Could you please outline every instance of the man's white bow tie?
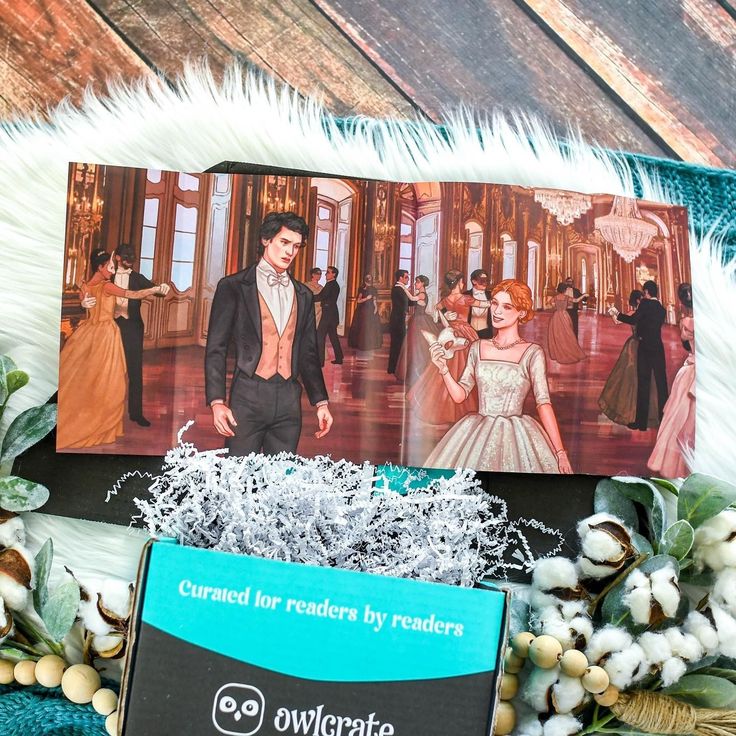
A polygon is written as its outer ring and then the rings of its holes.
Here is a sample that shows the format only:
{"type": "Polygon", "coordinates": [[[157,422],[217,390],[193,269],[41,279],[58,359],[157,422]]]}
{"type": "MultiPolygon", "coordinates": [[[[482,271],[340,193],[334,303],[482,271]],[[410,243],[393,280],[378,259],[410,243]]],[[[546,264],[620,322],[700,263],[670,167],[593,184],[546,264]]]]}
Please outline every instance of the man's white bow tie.
{"type": "Polygon", "coordinates": [[[289,275],[285,272],[279,274],[269,273],[267,275],[267,282],[270,287],[279,286],[288,286],[290,281],[289,275]]]}

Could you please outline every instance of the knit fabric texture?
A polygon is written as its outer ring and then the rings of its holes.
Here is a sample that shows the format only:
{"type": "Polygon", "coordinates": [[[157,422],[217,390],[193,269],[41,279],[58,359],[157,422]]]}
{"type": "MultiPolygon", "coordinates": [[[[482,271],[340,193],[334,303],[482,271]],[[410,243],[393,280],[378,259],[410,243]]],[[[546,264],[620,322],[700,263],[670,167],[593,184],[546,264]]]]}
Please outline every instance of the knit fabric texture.
{"type": "MultiPolygon", "coordinates": [[[[81,705],[70,702],[63,694],[60,687],[54,688],[46,688],[38,685],[32,686],[7,685],[0,687],[0,735],[5,736],[107,736],[105,725],[105,717],[95,712],[91,704],[81,705]]],[[[111,683],[104,683],[108,688],[111,683]]]]}

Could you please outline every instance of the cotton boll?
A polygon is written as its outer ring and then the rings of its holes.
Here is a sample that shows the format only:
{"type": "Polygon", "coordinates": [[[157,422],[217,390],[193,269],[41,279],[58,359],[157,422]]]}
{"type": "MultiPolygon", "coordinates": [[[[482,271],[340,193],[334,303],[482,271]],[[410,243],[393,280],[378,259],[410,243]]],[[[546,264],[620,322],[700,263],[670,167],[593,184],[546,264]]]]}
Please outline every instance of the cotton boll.
{"type": "Polygon", "coordinates": [[[569,713],[584,701],[586,695],[586,691],[583,686],[579,677],[573,677],[560,673],[558,680],[552,687],[552,701],[556,712],[564,714],[569,713]]]}
{"type": "Polygon", "coordinates": [[[662,633],[646,632],[638,637],[637,642],[642,648],[648,661],[654,665],[661,666],[664,662],[672,657],[672,650],[666,637],[662,633]]]}
{"type": "Polygon", "coordinates": [[[717,574],[711,595],[711,599],[726,610],[731,616],[736,616],[736,569],[726,568],[717,574]]]}
{"type": "Polygon", "coordinates": [[[677,657],[672,657],[664,662],[661,671],[661,677],[663,685],[666,687],[675,683],[686,673],[687,669],[685,662],[681,659],[677,657]]]}
{"type": "Polygon", "coordinates": [[[558,714],[550,717],[545,723],[543,727],[543,736],[571,736],[578,733],[582,728],[582,722],[571,715],[566,715],[558,714]]]}
{"type": "Polygon", "coordinates": [[[538,713],[548,712],[550,691],[553,685],[557,682],[560,672],[559,665],[548,669],[534,668],[528,678],[522,691],[522,699],[538,713]]]}
{"type": "Polygon", "coordinates": [[[532,629],[538,634],[546,634],[554,637],[559,640],[564,649],[573,647],[573,639],[569,624],[564,620],[558,607],[554,606],[550,606],[541,610],[536,616],[533,622],[532,629]]]}
{"type": "Polygon", "coordinates": [[[608,625],[597,631],[592,635],[585,653],[588,659],[591,664],[600,664],[605,657],[613,652],[617,652],[622,651],[632,646],[633,642],[632,636],[625,630],[611,625],[608,625]]]}
{"type": "Polygon", "coordinates": [[[668,618],[672,618],[676,615],[680,600],[680,592],[677,577],[677,573],[672,565],[668,564],[650,574],[651,588],[653,599],[659,603],[663,613],[668,618]]]}
{"type": "Polygon", "coordinates": [[[90,598],[89,600],[80,600],[78,612],[78,616],[87,630],[97,636],[104,636],[108,634],[112,631],[112,626],[102,618],[97,607],[97,603],[95,599],[90,598]]]}
{"type": "Polygon", "coordinates": [[[4,601],[6,606],[13,610],[23,610],[27,603],[29,590],[33,589],[34,575],[34,561],[27,549],[21,545],[17,544],[0,552],[0,596],[4,601]]]}
{"type": "Polygon", "coordinates": [[[595,563],[585,557],[580,557],[576,562],[581,578],[586,579],[603,579],[612,575],[617,572],[619,568],[613,565],[595,563]]]}
{"type": "Polygon", "coordinates": [[[569,621],[569,628],[571,631],[575,648],[582,649],[586,646],[593,634],[593,623],[589,616],[578,616],[569,621]]]}
{"type": "Polygon", "coordinates": [[[695,636],[703,647],[706,655],[710,655],[716,653],[719,645],[718,634],[711,621],[698,611],[691,611],[687,616],[683,625],[685,631],[695,636]]]}
{"type": "Polygon", "coordinates": [[[717,572],[727,567],[736,567],[736,511],[727,509],[702,524],[696,529],[693,548],[693,555],[697,568],[702,570],[706,566],[717,572]]]}
{"type": "Polygon", "coordinates": [[[710,604],[710,611],[713,617],[718,635],[720,653],[725,656],[733,658],[736,657],[736,620],[716,604],[710,604]]]}
{"type": "Polygon", "coordinates": [[[633,619],[636,623],[646,625],[650,623],[652,597],[651,592],[648,587],[634,587],[623,599],[624,603],[629,607],[633,619]]]}
{"type": "Polygon", "coordinates": [[[703,648],[697,638],[691,634],[682,632],[678,627],[672,627],[662,632],[669,643],[674,656],[680,657],[689,662],[693,662],[702,658],[703,654],[703,648]]]}
{"type": "Polygon", "coordinates": [[[561,614],[564,619],[569,621],[575,617],[585,614],[587,615],[587,607],[585,603],[581,601],[567,601],[559,605],[559,607],[561,614]]]}
{"type": "Polygon", "coordinates": [[[5,519],[0,522],[0,547],[12,547],[16,545],[25,545],[25,527],[22,518],[10,512],[0,512],[0,519],[5,519]]]}
{"type": "Polygon", "coordinates": [[[633,683],[643,678],[649,672],[649,663],[642,647],[634,643],[625,650],[612,653],[602,666],[609,676],[610,682],[620,690],[624,690],[633,683]]]}
{"type": "Polygon", "coordinates": [[[537,712],[532,709],[529,705],[519,698],[514,701],[517,715],[517,724],[516,728],[513,732],[515,736],[543,736],[543,730],[537,712]]]}
{"type": "Polygon", "coordinates": [[[578,584],[578,576],[573,562],[567,558],[561,557],[553,557],[539,560],[535,564],[532,576],[532,586],[540,590],[546,591],[553,589],[575,589],[578,584]]]}
{"type": "Polygon", "coordinates": [[[620,559],[623,552],[622,546],[619,541],[606,532],[595,530],[591,530],[585,536],[582,546],[582,550],[585,556],[594,561],[603,562],[620,559]]]}
{"type": "Polygon", "coordinates": [[[625,526],[621,520],[609,514],[599,513],[587,518],[579,523],[577,529],[580,538],[582,554],[578,561],[579,569],[582,577],[602,578],[611,575],[622,567],[625,561],[633,552],[631,541],[631,533],[625,526]]]}
{"type": "Polygon", "coordinates": [[[100,591],[100,596],[102,604],[105,608],[120,617],[125,618],[129,617],[132,598],[132,592],[130,582],[113,578],[103,580],[100,591]]]}

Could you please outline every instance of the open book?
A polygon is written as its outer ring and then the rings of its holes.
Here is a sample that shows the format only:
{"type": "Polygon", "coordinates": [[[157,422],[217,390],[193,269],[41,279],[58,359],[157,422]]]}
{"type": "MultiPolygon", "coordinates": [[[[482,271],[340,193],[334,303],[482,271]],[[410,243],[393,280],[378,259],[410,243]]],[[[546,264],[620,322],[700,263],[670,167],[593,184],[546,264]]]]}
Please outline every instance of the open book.
{"type": "Polygon", "coordinates": [[[70,166],[61,327],[58,452],[163,455],[187,420],[196,420],[185,436],[201,450],[229,446],[233,453],[288,451],[365,462],[502,472],[668,475],[694,438],[694,349],[686,209],[621,197],[483,183],[391,182],[286,173],[186,173],[77,163],[70,166]]]}

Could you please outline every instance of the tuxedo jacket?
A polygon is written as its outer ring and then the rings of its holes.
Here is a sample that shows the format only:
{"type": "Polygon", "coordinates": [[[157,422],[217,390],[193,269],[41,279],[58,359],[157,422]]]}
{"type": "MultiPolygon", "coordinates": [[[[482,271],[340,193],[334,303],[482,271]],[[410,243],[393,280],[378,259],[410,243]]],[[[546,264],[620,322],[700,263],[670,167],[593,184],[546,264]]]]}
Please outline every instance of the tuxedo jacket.
{"type": "MultiPolygon", "coordinates": [[[[247,269],[221,279],[218,284],[211,308],[205,354],[206,401],[208,405],[215,399],[226,400],[227,353],[230,342],[234,343],[236,359],[236,370],[252,378],[262,355],[262,325],[256,278],[256,265],[247,269]]],[[[317,335],[312,293],[307,286],[290,277],[293,285],[297,317],[292,353],[292,378],[300,377],[312,405],[328,399],[317,349],[317,335]]]]}
{"type": "Polygon", "coordinates": [[[409,298],[406,290],[402,287],[394,285],[391,292],[391,296],[392,306],[389,323],[391,331],[397,331],[401,332],[405,329],[406,319],[409,303],[409,298]]]}
{"type": "MultiPolygon", "coordinates": [[[[153,287],[155,284],[143,275],[132,270],[129,276],[129,282],[128,289],[132,291],[137,291],[153,287]]],[[[129,299],[127,308],[129,321],[139,323],[143,326],[143,321],[141,317],[141,300],[137,300],[129,299]]]]}
{"type": "MultiPolygon", "coordinates": [[[[579,311],[581,302],[570,301],[567,307],[568,311],[579,311]]],[[[574,299],[578,299],[583,294],[580,290],[574,287],[571,287],[572,289],[574,299]]]]}
{"type": "Polygon", "coordinates": [[[666,311],[662,304],[656,299],[642,299],[634,313],[630,315],[620,314],[616,317],[619,321],[636,326],[636,333],[640,343],[640,347],[646,350],[660,350],[664,348],[661,337],[661,328],[666,318],[666,311]]]}
{"type": "MultiPolygon", "coordinates": [[[[487,309],[485,312],[485,319],[487,328],[492,328],[492,318],[491,309],[487,309]]],[[[486,300],[490,302],[492,298],[492,294],[491,290],[485,290],[485,296],[486,300]]],[[[468,323],[470,323],[472,319],[472,307],[470,307],[468,314],[468,323]]],[[[463,292],[464,296],[465,295],[473,296],[473,290],[471,289],[463,292]]]]}
{"type": "Polygon", "coordinates": [[[340,287],[336,280],[329,280],[319,293],[313,296],[314,301],[322,304],[322,314],[320,322],[323,328],[336,327],[339,323],[339,316],[337,302],[340,291],[340,287]]]}

